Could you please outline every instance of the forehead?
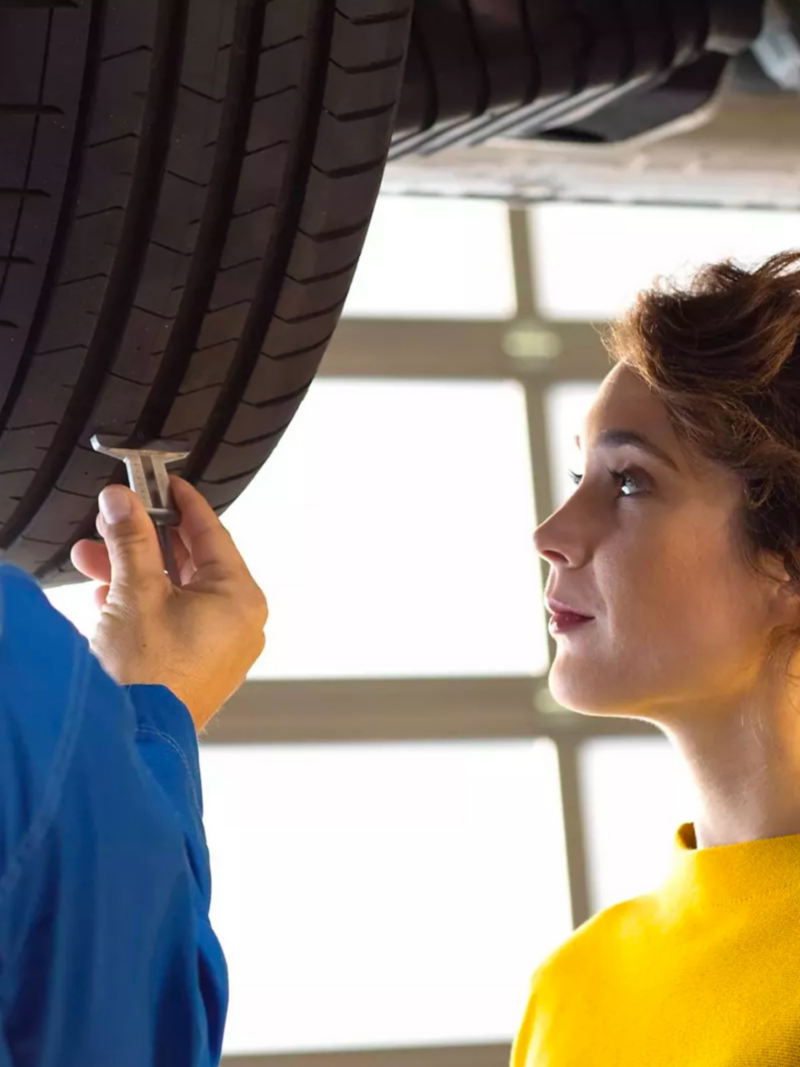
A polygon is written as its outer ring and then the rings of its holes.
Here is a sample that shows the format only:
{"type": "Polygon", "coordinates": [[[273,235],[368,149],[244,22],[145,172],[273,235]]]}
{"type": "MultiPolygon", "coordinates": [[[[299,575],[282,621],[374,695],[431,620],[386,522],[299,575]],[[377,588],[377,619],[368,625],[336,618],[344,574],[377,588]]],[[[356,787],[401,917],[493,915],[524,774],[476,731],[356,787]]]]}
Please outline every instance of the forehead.
{"type": "Polygon", "coordinates": [[[597,397],[587,415],[585,425],[585,433],[581,433],[581,443],[585,448],[587,440],[591,440],[603,430],[609,428],[631,430],[642,433],[665,448],[679,449],[680,444],[670,423],[664,404],[652,394],[643,381],[623,364],[617,364],[604,379],[597,397]]]}

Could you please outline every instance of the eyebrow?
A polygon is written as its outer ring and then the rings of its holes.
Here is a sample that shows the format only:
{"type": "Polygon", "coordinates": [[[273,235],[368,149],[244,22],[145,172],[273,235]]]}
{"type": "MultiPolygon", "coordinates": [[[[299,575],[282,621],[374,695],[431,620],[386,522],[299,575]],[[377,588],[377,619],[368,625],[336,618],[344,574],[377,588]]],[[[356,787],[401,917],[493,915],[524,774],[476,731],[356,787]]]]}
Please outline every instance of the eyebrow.
{"type": "MultiPolygon", "coordinates": [[[[630,430],[614,429],[609,429],[602,432],[599,436],[596,443],[601,446],[614,447],[630,445],[648,453],[665,463],[678,473],[680,473],[678,466],[670,456],[658,446],[644,436],[630,430]]],[[[580,436],[575,435],[575,444],[580,448],[580,436]]]]}

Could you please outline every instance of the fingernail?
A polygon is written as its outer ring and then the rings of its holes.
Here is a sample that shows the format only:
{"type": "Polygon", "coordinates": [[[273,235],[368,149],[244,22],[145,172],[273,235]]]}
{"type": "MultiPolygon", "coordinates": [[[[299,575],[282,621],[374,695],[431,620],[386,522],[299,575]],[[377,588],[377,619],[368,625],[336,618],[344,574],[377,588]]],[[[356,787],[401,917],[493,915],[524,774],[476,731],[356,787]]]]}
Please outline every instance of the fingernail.
{"type": "Polygon", "coordinates": [[[99,497],[99,507],[105,521],[110,525],[120,523],[129,517],[131,513],[131,503],[128,495],[122,488],[113,486],[104,488],[99,497]]]}

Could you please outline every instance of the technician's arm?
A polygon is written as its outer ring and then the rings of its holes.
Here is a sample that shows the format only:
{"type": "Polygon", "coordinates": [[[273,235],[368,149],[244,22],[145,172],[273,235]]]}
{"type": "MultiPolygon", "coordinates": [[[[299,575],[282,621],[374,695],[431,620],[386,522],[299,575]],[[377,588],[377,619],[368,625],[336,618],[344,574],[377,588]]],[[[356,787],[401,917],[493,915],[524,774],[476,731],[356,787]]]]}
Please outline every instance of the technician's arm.
{"type": "Polygon", "coordinates": [[[228,996],[226,961],[209,923],[210,869],[201,817],[202,803],[195,725],[186,707],[163,685],[119,686],[102,668],[85,641],[49,603],[34,580],[16,568],[0,564],[0,999],[0,1065],[11,1067],[208,1067],[219,1063],[228,996]]]}

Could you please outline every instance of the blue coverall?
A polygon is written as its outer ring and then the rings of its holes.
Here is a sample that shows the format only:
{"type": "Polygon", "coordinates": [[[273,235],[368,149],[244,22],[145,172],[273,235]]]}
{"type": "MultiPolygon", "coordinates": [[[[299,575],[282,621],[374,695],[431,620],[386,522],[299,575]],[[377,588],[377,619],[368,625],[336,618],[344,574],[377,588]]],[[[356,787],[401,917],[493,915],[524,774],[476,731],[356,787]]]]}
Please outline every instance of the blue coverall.
{"type": "Polygon", "coordinates": [[[91,652],[87,641],[49,602],[36,581],[14,565],[0,563],[0,1067],[208,1067],[219,1063],[228,999],[228,974],[222,949],[209,923],[210,863],[202,820],[202,799],[196,731],[186,706],[163,685],[117,686],[91,652]]]}

